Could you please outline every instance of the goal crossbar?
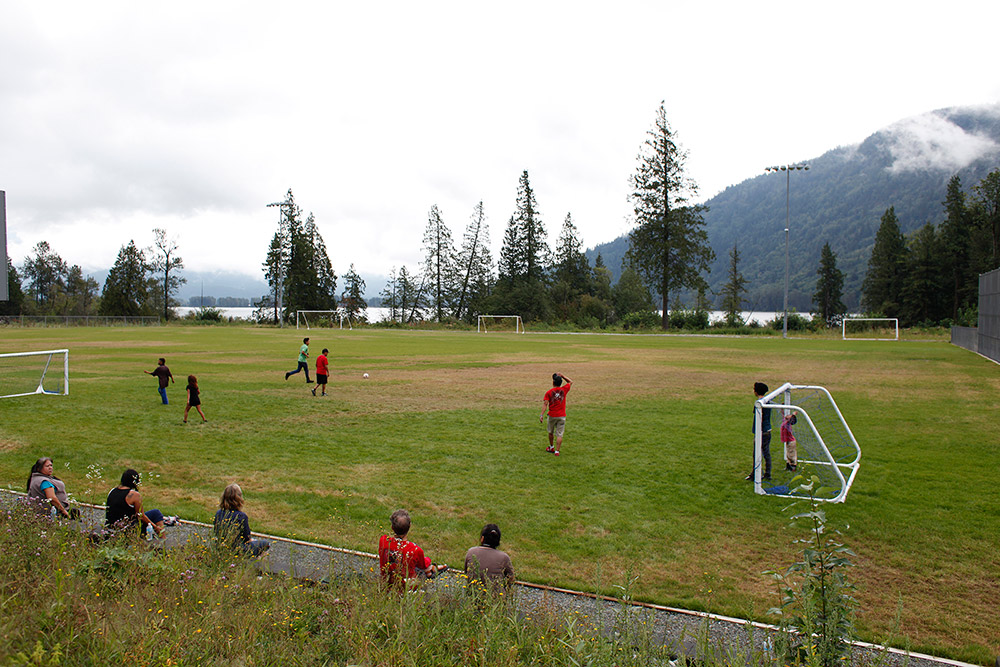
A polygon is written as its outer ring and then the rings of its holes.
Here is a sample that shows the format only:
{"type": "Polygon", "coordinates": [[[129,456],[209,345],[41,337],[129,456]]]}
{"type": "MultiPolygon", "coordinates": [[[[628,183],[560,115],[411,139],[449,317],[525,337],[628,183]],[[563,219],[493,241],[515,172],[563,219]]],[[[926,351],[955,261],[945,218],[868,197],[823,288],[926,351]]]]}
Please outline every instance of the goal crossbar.
{"type": "MultiPolygon", "coordinates": [[[[320,316],[318,317],[327,316],[332,323],[335,319],[339,320],[339,328],[344,329],[343,325],[346,321],[350,330],[353,330],[353,325],[349,316],[338,310],[296,310],[296,329],[304,328],[308,330],[311,328],[308,318],[309,315],[320,316]]],[[[314,316],[314,324],[317,318],[314,316]]]]}
{"type": "MultiPolygon", "coordinates": [[[[801,498],[806,493],[797,489],[813,477],[819,478],[819,487],[811,491],[817,500],[832,502],[844,502],[858,472],[861,458],[860,446],[829,391],[821,386],[785,384],[756,401],[754,412],[755,425],[754,480],[756,493],[784,497],[801,498]],[[764,410],[770,410],[772,433],[780,433],[780,425],[784,415],[794,412],[797,420],[794,435],[799,455],[796,472],[784,473],[788,478],[780,483],[777,479],[782,460],[776,455],[788,453],[772,447],[776,483],[774,487],[765,489],[762,484],[762,423],[764,410]]],[[[773,439],[772,446],[782,441],[773,439]]]]}
{"type": "Polygon", "coordinates": [[[514,320],[514,333],[525,333],[523,322],[519,315],[479,315],[477,325],[477,333],[489,333],[487,323],[492,320],[498,320],[509,319],[514,320]]]}
{"type": "Polygon", "coordinates": [[[887,323],[887,328],[894,328],[894,338],[867,338],[853,337],[849,340],[867,340],[882,341],[899,340],[899,326],[897,318],[848,318],[844,317],[842,321],[842,340],[848,340],[847,329],[848,322],[866,322],[875,323],[880,322],[887,323]]]}
{"type": "Polygon", "coordinates": [[[8,398],[38,394],[69,395],[68,349],[50,350],[0,354],[0,398],[8,398]],[[11,368],[9,372],[7,367],[12,366],[6,360],[18,360],[32,357],[39,357],[39,365],[27,363],[20,369],[11,368]],[[47,377],[62,385],[56,390],[46,389],[45,383],[47,377]],[[53,358],[62,355],[62,368],[53,368],[53,358]]]}

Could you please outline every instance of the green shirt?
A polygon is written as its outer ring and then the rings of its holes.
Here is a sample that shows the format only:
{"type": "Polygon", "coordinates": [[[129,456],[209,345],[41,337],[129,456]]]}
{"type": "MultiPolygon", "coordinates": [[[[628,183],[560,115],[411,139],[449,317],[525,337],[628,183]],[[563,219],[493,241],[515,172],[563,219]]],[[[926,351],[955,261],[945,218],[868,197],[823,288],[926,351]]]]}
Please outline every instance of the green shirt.
{"type": "Polygon", "coordinates": [[[303,344],[300,349],[300,352],[298,358],[298,362],[307,362],[308,352],[308,344],[303,344]]]}

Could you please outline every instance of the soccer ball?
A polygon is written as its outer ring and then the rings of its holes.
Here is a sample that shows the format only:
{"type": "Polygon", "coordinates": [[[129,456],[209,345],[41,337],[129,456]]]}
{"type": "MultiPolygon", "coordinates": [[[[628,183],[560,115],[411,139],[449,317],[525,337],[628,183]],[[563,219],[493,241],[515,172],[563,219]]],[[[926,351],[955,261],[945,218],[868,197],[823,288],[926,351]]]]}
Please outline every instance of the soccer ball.
{"type": "Polygon", "coordinates": [[[369,378],[369,374],[366,372],[367,373],[363,373],[363,379],[367,379],[369,378]]]}

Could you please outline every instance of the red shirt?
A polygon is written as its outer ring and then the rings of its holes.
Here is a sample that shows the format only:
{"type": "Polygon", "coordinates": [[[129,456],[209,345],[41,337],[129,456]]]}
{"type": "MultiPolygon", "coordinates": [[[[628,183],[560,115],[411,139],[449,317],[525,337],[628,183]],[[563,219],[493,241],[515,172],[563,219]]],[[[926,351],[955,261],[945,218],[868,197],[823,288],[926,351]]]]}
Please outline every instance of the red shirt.
{"type": "Polygon", "coordinates": [[[553,387],[546,393],[543,400],[548,402],[548,416],[553,417],[566,417],[566,396],[570,390],[571,384],[567,383],[559,387],[553,387]]]}
{"type": "Polygon", "coordinates": [[[378,552],[381,576],[389,583],[401,583],[406,579],[416,576],[416,568],[425,569],[431,567],[431,559],[427,558],[421,548],[415,544],[399,537],[382,535],[380,539],[378,552]]]}
{"type": "Polygon", "coordinates": [[[328,360],[326,355],[320,354],[316,360],[316,375],[328,375],[328,360]]]}

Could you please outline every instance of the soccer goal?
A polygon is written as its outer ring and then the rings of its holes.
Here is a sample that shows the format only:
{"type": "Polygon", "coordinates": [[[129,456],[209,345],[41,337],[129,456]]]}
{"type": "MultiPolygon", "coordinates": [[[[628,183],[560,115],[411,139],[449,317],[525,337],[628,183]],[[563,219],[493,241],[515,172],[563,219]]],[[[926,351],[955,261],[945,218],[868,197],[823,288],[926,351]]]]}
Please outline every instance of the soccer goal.
{"type": "Polygon", "coordinates": [[[842,336],[844,340],[899,340],[899,330],[898,319],[894,318],[843,318],[842,323],[842,336]]]}
{"type": "Polygon", "coordinates": [[[524,333],[525,332],[522,320],[519,315],[478,315],[477,333],[504,332],[524,333]]]}
{"type": "Polygon", "coordinates": [[[38,394],[67,395],[69,391],[68,386],[68,349],[0,354],[0,398],[5,398],[38,394]]]}
{"type": "Polygon", "coordinates": [[[833,502],[844,502],[859,468],[861,450],[851,430],[830,393],[823,387],[787,383],[755,402],[755,425],[754,480],[756,493],[787,497],[808,497],[807,493],[797,488],[816,476],[820,482],[811,494],[818,500],[833,502]],[[773,486],[762,487],[762,422],[764,411],[769,411],[772,430],[771,450],[773,486]],[[784,447],[780,436],[782,420],[788,414],[795,414],[795,425],[791,427],[796,444],[798,458],[796,471],[786,471],[784,447]]]}
{"type": "Polygon", "coordinates": [[[349,317],[337,310],[296,310],[296,329],[327,328],[333,328],[339,326],[342,330],[346,321],[350,330],[353,330],[353,325],[349,317]]]}

